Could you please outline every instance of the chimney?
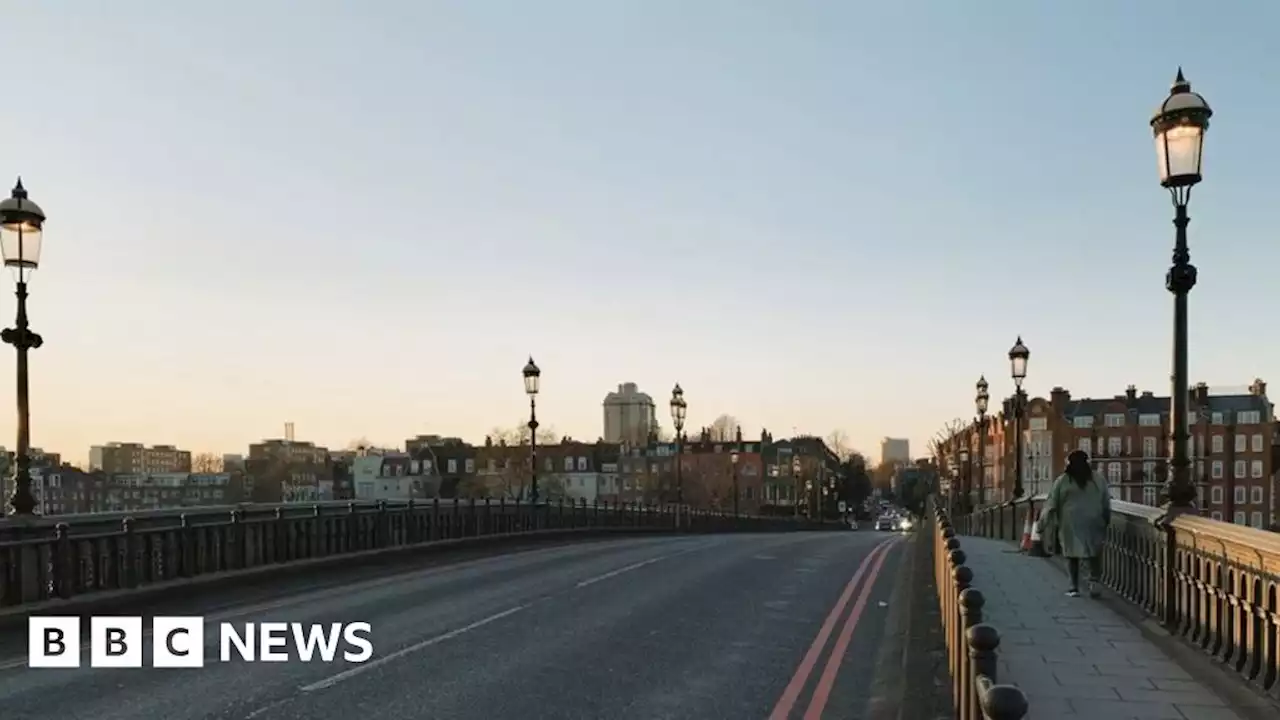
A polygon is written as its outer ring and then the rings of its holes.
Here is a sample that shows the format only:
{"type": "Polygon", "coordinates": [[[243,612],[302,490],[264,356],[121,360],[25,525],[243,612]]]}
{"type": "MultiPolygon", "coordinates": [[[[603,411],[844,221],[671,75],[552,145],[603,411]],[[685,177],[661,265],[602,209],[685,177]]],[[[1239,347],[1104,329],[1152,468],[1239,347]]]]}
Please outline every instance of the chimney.
{"type": "Polygon", "coordinates": [[[737,426],[736,431],[736,441],[738,444],[742,444],[743,438],[742,431],[740,426],[737,426]]]}
{"type": "Polygon", "coordinates": [[[1137,397],[1137,393],[1136,386],[1131,384],[1127,386],[1126,391],[1126,398],[1129,403],[1135,402],[1137,397]]]}
{"type": "Polygon", "coordinates": [[[1192,387],[1191,398],[1193,404],[1203,406],[1208,404],[1209,394],[1209,389],[1207,383],[1201,382],[1192,387]]]}
{"type": "Polygon", "coordinates": [[[1250,388],[1251,394],[1261,397],[1266,397],[1266,384],[1261,378],[1256,378],[1250,388]]]}
{"type": "Polygon", "coordinates": [[[1059,386],[1052,389],[1050,394],[1051,404],[1055,411],[1060,414],[1064,413],[1066,409],[1066,405],[1070,402],[1071,398],[1069,391],[1059,386]]]}

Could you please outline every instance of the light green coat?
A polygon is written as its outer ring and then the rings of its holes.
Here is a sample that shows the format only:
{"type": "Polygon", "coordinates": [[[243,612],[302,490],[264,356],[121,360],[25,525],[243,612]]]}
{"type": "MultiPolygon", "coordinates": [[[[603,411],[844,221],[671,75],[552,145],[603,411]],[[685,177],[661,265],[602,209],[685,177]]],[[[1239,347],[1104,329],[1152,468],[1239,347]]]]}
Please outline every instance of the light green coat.
{"type": "Polygon", "coordinates": [[[1101,553],[1111,512],[1111,500],[1107,483],[1101,475],[1095,473],[1093,479],[1082,488],[1069,476],[1065,474],[1059,476],[1052,487],[1042,514],[1042,527],[1058,544],[1064,556],[1070,558],[1085,558],[1098,557],[1101,553]]]}

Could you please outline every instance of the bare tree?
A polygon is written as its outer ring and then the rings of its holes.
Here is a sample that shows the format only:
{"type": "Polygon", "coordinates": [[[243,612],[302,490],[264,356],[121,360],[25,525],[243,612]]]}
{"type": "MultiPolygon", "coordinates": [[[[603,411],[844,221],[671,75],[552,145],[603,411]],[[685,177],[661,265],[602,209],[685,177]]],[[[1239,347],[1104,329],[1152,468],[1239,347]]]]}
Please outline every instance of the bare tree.
{"type": "Polygon", "coordinates": [[[222,459],[215,454],[206,452],[195,455],[192,459],[192,472],[210,474],[222,472],[224,468],[222,459]]]}
{"type": "Polygon", "coordinates": [[[371,441],[366,437],[362,437],[349,441],[346,447],[347,450],[363,450],[372,447],[371,441]]]}
{"type": "MultiPolygon", "coordinates": [[[[528,444],[530,433],[527,423],[520,423],[511,428],[494,427],[490,432],[489,436],[495,444],[517,445],[528,444]]],[[[560,439],[553,427],[540,425],[537,432],[537,441],[539,445],[548,445],[557,444],[560,439]]]]}
{"type": "Polygon", "coordinates": [[[711,424],[709,430],[711,435],[710,439],[714,442],[729,442],[735,440],[740,424],[736,418],[727,414],[721,414],[711,424]]]}
{"type": "Polygon", "coordinates": [[[843,430],[835,429],[829,433],[825,440],[826,444],[836,455],[841,461],[845,461],[857,452],[850,447],[849,437],[843,430]]]}
{"type": "Polygon", "coordinates": [[[490,497],[489,488],[482,478],[478,476],[469,476],[462,479],[457,486],[456,497],[463,499],[473,498],[480,499],[490,497]]]}

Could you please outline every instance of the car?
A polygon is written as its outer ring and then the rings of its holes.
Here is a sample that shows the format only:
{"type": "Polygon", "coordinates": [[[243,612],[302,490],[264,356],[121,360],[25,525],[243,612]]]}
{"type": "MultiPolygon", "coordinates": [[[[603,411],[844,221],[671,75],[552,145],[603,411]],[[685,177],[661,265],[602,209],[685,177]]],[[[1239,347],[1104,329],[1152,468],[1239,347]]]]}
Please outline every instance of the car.
{"type": "Polygon", "coordinates": [[[875,531],[893,531],[897,529],[898,524],[898,520],[896,517],[889,515],[882,515],[876,520],[875,527],[875,531]]]}

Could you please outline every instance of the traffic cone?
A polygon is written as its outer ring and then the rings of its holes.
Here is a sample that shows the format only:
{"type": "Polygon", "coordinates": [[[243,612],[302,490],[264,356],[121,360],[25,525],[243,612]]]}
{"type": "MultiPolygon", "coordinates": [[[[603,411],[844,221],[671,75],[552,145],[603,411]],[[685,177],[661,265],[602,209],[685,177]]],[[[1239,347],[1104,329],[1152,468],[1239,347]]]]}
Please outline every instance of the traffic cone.
{"type": "Polygon", "coordinates": [[[1040,528],[1039,523],[1039,514],[1037,511],[1036,516],[1037,521],[1032,523],[1030,546],[1028,554],[1032,557],[1049,557],[1045,550],[1040,528]]]}

